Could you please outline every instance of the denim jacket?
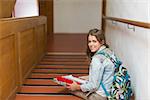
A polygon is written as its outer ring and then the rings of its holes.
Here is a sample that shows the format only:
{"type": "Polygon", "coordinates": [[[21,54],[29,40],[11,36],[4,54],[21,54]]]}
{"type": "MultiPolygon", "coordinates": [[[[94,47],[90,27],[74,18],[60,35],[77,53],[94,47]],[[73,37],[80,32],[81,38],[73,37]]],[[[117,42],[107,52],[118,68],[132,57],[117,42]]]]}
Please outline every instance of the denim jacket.
{"type": "Polygon", "coordinates": [[[113,52],[104,46],[101,46],[99,50],[93,55],[90,65],[89,70],[89,81],[87,83],[83,84],[80,86],[82,91],[85,92],[91,91],[91,92],[93,91],[94,93],[94,91],[98,94],[105,97],[106,95],[103,89],[100,84],[101,80],[102,81],[105,87],[108,92],[110,91],[110,87],[112,83],[113,79],[114,71],[114,64],[110,61],[111,60],[102,55],[98,54],[96,54],[102,50],[110,55],[113,55],[113,52]]]}

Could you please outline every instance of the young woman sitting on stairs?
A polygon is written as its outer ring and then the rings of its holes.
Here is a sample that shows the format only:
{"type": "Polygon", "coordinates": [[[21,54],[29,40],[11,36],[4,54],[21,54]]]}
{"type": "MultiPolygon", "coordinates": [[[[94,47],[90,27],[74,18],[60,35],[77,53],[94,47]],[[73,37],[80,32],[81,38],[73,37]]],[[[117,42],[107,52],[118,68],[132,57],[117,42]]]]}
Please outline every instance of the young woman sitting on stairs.
{"type": "Polygon", "coordinates": [[[68,84],[68,87],[67,87],[73,94],[82,98],[86,100],[107,100],[107,97],[103,89],[100,85],[101,80],[105,86],[107,91],[110,91],[110,87],[112,83],[114,71],[114,66],[112,62],[110,61],[106,61],[104,65],[103,61],[104,61],[106,57],[102,55],[96,54],[99,52],[103,50],[105,52],[106,52],[111,55],[113,54],[111,50],[109,50],[108,46],[105,42],[104,39],[105,39],[104,35],[101,30],[95,29],[91,29],[93,30],[90,30],[87,36],[87,54],[90,59],[91,62],[89,68],[89,75],[85,77],[80,77],[80,78],[88,80],[89,81],[84,84],[82,84],[80,85],[75,82],[71,83],[73,84],[68,84]]]}

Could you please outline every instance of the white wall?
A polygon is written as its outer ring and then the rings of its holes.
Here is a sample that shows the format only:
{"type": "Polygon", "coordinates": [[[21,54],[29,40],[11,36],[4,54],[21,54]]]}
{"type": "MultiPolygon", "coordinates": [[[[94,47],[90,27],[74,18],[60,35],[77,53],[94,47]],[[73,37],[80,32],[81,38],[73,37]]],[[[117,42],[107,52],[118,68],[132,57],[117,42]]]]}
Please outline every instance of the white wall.
{"type": "Polygon", "coordinates": [[[37,2],[37,0],[16,0],[15,8],[14,11],[15,9],[14,16],[15,17],[28,17],[35,16],[39,16],[38,0],[37,2]]]}
{"type": "MultiPolygon", "coordinates": [[[[114,24],[110,21],[107,21],[106,30],[106,38],[107,42],[110,46],[124,62],[124,65],[128,66],[128,69],[131,76],[133,89],[134,89],[136,100],[150,100],[150,85],[149,87],[150,81],[150,68],[149,64],[150,58],[150,30],[148,29],[137,27],[135,27],[135,31],[132,30],[127,28],[127,24],[120,23],[118,22],[114,24]]],[[[107,0],[107,16],[109,16],[123,18],[137,21],[148,22],[146,23],[150,22],[150,4],[149,0],[107,0]]],[[[132,27],[132,26],[133,25],[129,26],[132,27]]]]}
{"type": "MultiPolygon", "coordinates": [[[[148,45],[149,43],[148,48],[148,61],[150,61],[150,31],[149,29],[148,40],[148,45]]],[[[150,64],[148,64],[148,76],[150,76],[150,64]]],[[[148,84],[148,94],[149,94],[150,94],[150,84],[149,86],[148,84]]],[[[148,79],[148,83],[149,85],[150,83],[150,79],[148,79]]],[[[150,97],[149,95],[149,99],[150,97]]],[[[149,19],[149,21],[150,21],[150,20],[149,19]]]]}
{"type": "MultiPolygon", "coordinates": [[[[148,36],[148,61],[150,61],[150,30],[147,32],[149,33],[148,36]]],[[[148,21],[150,24],[150,0],[148,2],[149,9],[148,7],[148,17],[149,15],[148,21]]],[[[150,98],[150,85],[148,85],[148,95],[149,93],[148,98],[150,98]]],[[[150,64],[148,64],[148,76],[150,76],[150,64]]],[[[148,80],[148,84],[150,84],[150,77],[148,80]]]]}
{"type": "Polygon", "coordinates": [[[92,28],[100,28],[101,26],[101,3],[102,5],[101,0],[54,0],[54,33],[86,33],[92,28]]]}

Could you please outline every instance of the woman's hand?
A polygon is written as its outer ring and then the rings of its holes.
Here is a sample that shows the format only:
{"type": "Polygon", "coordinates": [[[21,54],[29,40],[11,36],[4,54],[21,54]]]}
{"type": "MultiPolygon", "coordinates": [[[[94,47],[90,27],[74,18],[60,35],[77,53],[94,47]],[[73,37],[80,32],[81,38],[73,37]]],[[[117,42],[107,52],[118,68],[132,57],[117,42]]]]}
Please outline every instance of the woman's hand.
{"type": "Polygon", "coordinates": [[[74,80],[72,84],[66,84],[68,85],[67,88],[72,91],[80,90],[80,86],[81,85],[77,84],[74,80]]]}

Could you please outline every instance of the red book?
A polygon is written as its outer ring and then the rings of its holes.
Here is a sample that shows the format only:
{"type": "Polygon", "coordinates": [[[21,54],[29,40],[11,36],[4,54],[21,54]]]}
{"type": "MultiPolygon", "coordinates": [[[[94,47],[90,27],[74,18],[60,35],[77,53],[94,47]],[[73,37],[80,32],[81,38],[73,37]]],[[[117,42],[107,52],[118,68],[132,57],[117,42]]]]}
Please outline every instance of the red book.
{"type": "Polygon", "coordinates": [[[61,85],[67,86],[66,85],[68,84],[66,83],[72,84],[73,82],[74,81],[78,83],[78,84],[82,84],[88,81],[84,80],[83,80],[79,78],[75,77],[71,75],[66,75],[68,76],[59,76],[53,79],[55,82],[61,85]]]}

